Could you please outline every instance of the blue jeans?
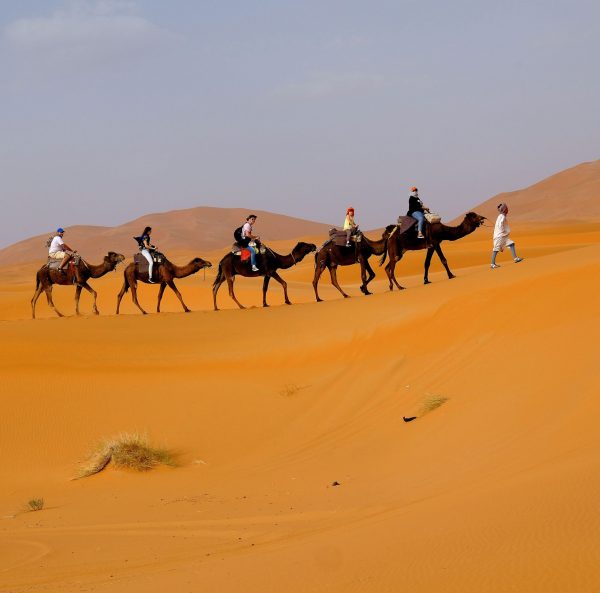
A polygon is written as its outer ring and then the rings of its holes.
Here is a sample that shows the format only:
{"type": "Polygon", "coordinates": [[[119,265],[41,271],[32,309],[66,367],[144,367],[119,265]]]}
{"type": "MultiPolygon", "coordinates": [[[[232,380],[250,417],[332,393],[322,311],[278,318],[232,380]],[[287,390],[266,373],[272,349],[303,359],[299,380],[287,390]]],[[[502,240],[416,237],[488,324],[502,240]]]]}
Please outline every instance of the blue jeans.
{"type": "Polygon", "coordinates": [[[251,261],[251,265],[255,267],[256,265],[256,252],[255,248],[249,245],[246,248],[250,251],[251,261]]]}
{"type": "Polygon", "coordinates": [[[423,212],[417,211],[418,212],[413,212],[412,211],[411,216],[418,221],[418,232],[421,233],[423,232],[423,228],[425,220],[423,212]]]}

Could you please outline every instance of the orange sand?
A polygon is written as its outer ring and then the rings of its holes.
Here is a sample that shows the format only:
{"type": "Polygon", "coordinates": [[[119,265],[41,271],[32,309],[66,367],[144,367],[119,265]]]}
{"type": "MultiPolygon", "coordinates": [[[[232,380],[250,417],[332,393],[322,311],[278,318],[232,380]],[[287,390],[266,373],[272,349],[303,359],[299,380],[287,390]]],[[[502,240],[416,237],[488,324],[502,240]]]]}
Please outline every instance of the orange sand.
{"type": "MultiPolygon", "coordinates": [[[[112,315],[123,271],[95,281],[102,316],[56,318],[41,297],[36,322],[28,319],[35,267],[3,269],[0,299],[2,425],[0,440],[0,591],[5,592],[311,592],[499,592],[591,592],[600,590],[598,378],[597,338],[600,327],[600,232],[594,224],[540,229],[513,224],[512,235],[525,262],[514,266],[507,253],[499,256],[500,269],[490,271],[491,229],[484,229],[444,248],[457,279],[448,281],[435,258],[429,287],[421,284],[423,253],[409,253],[396,270],[407,291],[389,293],[379,268],[371,297],[360,296],[358,268],[344,269],[340,280],[354,298],[344,300],[322,279],[323,304],[313,303],[311,259],[284,273],[294,306],[283,306],[280,286],[272,285],[269,309],[234,310],[224,287],[218,302],[228,311],[211,312],[210,287],[215,270],[177,282],[187,303],[196,313],[182,314],[177,300],[167,293],[162,314],[139,315],[126,295],[123,316],[112,315]],[[111,469],[84,480],[70,481],[88,448],[101,438],[136,429],[174,450],[181,466],[137,474],[111,469]],[[431,395],[449,398],[441,407],[421,417],[422,402],[431,395]],[[32,497],[45,497],[45,510],[20,514],[19,510],[32,497]],[[404,424],[402,416],[421,416],[404,424]]],[[[260,304],[261,280],[236,279],[238,298],[249,306],[260,304]]],[[[72,289],[57,287],[55,304],[72,316],[72,289]]],[[[141,286],[140,298],[151,312],[157,288],[141,286]]],[[[89,295],[82,296],[82,311],[90,311],[89,295]]],[[[216,264],[222,251],[204,254],[216,264]]],[[[294,242],[274,244],[285,252],[294,242]]]]}

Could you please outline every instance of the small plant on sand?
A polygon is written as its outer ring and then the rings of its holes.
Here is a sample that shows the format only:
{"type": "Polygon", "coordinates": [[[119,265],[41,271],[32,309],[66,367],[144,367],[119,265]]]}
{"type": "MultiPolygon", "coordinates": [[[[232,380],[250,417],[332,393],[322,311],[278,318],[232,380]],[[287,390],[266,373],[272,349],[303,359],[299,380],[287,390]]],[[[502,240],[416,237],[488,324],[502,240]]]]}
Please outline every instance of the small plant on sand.
{"type": "Polygon", "coordinates": [[[28,511],[39,511],[43,509],[44,505],[44,499],[42,498],[33,498],[27,502],[26,509],[28,511]]]}
{"type": "Polygon", "coordinates": [[[283,397],[292,397],[297,394],[300,390],[305,389],[309,385],[300,386],[293,384],[286,384],[278,393],[283,397]]]}
{"type": "Polygon", "coordinates": [[[146,436],[136,433],[122,433],[116,437],[100,442],[80,468],[79,478],[86,477],[100,472],[111,462],[117,468],[139,471],[147,471],[159,465],[175,466],[174,461],[169,451],[163,448],[154,447],[150,445],[146,436]]]}
{"type": "Polygon", "coordinates": [[[449,398],[438,395],[430,395],[423,402],[420,414],[421,416],[426,414],[438,408],[444,404],[449,398]]]}

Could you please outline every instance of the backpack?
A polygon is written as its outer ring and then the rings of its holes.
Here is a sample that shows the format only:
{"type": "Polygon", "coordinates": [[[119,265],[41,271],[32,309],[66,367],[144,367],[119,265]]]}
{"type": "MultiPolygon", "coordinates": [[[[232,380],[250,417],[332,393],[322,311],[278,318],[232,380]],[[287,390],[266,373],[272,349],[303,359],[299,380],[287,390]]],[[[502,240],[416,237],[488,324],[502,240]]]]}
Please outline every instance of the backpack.
{"type": "Polygon", "coordinates": [[[140,237],[133,237],[133,238],[138,244],[138,246],[140,250],[145,248],[143,242],[143,236],[138,236],[140,237]]]}
{"type": "Polygon", "coordinates": [[[51,248],[50,247],[54,238],[54,235],[48,237],[45,244],[47,248],[51,248]]]}
{"type": "Polygon", "coordinates": [[[244,242],[243,231],[243,225],[235,229],[233,234],[234,238],[237,243],[241,244],[244,242]]]}

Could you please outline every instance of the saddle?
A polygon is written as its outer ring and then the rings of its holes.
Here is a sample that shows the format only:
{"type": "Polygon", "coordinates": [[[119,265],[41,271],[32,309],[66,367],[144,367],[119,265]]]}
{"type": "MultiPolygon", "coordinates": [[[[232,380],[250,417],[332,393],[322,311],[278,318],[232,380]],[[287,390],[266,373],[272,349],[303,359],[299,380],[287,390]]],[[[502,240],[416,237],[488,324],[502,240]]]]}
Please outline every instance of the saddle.
{"type": "MultiPolygon", "coordinates": [[[[234,242],[231,249],[231,253],[235,256],[239,256],[242,262],[250,261],[251,256],[250,251],[246,248],[241,246],[236,242],[234,242]]],[[[257,254],[263,255],[266,253],[266,249],[262,243],[254,242],[253,246],[257,250],[257,254]]]]}
{"type": "MultiPolygon", "coordinates": [[[[154,263],[153,268],[153,276],[150,280],[156,281],[158,278],[158,272],[159,268],[164,262],[166,258],[163,253],[156,251],[152,251],[151,254],[154,263]]],[[[136,266],[139,274],[148,274],[149,266],[148,262],[144,256],[140,253],[135,253],[133,256],[134,263],[136,266]]]]}
{"type": "MultiPolygon", "coordinates": [[[[329,229],[329,241],[327,242],[332,242],[335,246],[345,247],[347,240],[347,235],[345,230],[340,230],[336,228],[329,229]]],[[[351,235],[350,240],[353,243],[360,243],[363,234],[359,231],[351,235]]]]}

